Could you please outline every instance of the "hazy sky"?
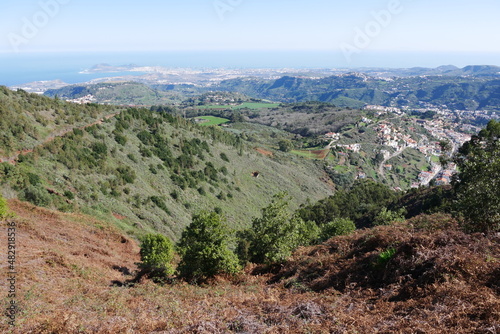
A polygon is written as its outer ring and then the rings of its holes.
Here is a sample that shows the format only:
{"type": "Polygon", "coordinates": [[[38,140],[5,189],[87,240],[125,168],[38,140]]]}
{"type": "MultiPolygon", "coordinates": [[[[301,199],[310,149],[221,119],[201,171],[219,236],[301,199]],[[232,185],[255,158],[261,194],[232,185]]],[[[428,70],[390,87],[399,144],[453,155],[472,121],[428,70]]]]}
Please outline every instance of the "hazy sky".
{"type": "Polygon", "coordinates": [[[363,52],[385,51],[468,52],[500,54],[500,0],[359,0],[353,1],[315,0],[127,0],[3,0],[0,15],[0,53],[51,51],[147,51],[198,50],[319,50],[342,52],[348,57],[354,57],[363,52]]]}

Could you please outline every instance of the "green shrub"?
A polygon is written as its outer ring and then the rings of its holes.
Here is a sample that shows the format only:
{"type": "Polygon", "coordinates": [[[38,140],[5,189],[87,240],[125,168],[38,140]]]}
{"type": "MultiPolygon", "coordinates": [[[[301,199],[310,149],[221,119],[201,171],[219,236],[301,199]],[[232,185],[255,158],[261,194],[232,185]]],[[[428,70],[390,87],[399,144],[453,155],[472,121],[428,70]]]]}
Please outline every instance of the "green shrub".
{"type": "Polygon", "coordinates": [[[134,155],[130,153],[130,154],[127,155],[128,158],[135,163],[139,162],[138,161],[136,157],[134,155]]]}
{"type": "Polygon", "coordinates": [[[75,196],[74,195],[71,191],[67,190],[64,192],[64,196],[68,198],[69,200],[73,200],[75,196]]]}
{"type": "Polygon", "coordinates": [[[23,199],[37,206],[48,206],[51,202],[51,198],[47,191],[45,189],[37,187],[30,185],[24,190],[23,199]]]}
{"type": "Polygon", "coordinates": [[[127,166],[121,166],[123,167],[118,167],[116,170],[118,178],[124,182],[124,183],[129,184],[134,183],[134,182],[136,178],[136,174],[134,170],[131,167],[127,166]]]}
{"type": "Polygon", "coordinates": [[[97,142],[92,145],[91,148],[96,158],[105,158],[107,154],[108,150],[106,144],[97,142]]]}
{"type": "Polygon", "coordinates": [[[284,140],[280,140],[278,144],[279,148],[280,151],[287,152],[291,151],[294,147],[293,143],[290,140],[286,139],[282,139],[284,140]]]}
{"type": "Polygon", "coordinates": [[[220,158],[224,161],[229,162],[229,159],[225,153],[223,152],[224,153],[220,153],[220,158]]]}
{"type": "Polygon", "coordinates": [[[127,143],[127,138],[125,136],[118,134],[116,135],[115,136],[115,141],[119,144],[123,146],[127,143]]]}
{"type": "Polygon", "coordinates": [[[170,211],[161,197],[155,196],[153,196],[149,198],[151,199],[151,200],[155,205],[161,209],[166,213],[170,215],[171,212],[170,211]]]}
{"type": "Polygon", "coordinates": [[[40,184],[41,184],[41,178],[36,174],[32,173],[28,173],[27,176],[28,176],[28,180],[31,185],[36,186],[40,184]]]}
{"type": "Polygon", "coordinates": [[[205,279],[220,274],[236,274],[240,269],[236,255],[228,248],[229,232],[220,215],[214,212],[203,212],[194,216],[192,222],[183,232],[178,247],[181,258],[178,269],[181,276],[190,280],[205,279]]]}
{"type": "Polygon", "coordinates": [[[389,248],[379,254],[377,258],[376,265],[378,267],[382,267],[386,265],[394,256],[396,252],[396,249],[392,248],[389,248]]]}
{"type": "Polygon", "coordinates": [[[141,261],[139,267],[153,277],[163,277],[171,275],[175,272],[172,263],[174,252],[174,248],[172,242],[166,237],[160,234],[149,234],[142,238],[140,251],[141,261]]]}
{"type": "Polygon", "coordinates": [[[205,196],[206,194],[206,189],[205,191],[204,187],[199,187],[197,190],[200,195],[205,196]]]}
{"type": "Polygon", "coordinates": [[[2,220],[7,218],[11,215],[10,214],[7,201],[4,197],[0,195],[0,220],[2,220]]]}
{"type": "Polygon", "coordinates": [[[373,221],[373,225],[377,226],[384,225],[389,225],[395,222],[403,222],[405,221],[405,217],[406,211],[404,208],[397,211],[393,211],[386,209],[388,208],[383,208],[377,215],[373,221]]]}
{"type": "Polygon", "coordinates": [[[270,205],[262,209],[262,217],[253,219],[252,227],[247,234],[250,240],[250,260],[255,263],[271,263],[284,261],[298,246],[310,244],[312,241],[317,239],[319,232],[317,225],[313,222],[304,222],[297,213],[292,215],[288,210],[289,204],[289,199],[287,193],[280,193],[274,196],[270,205]]]}
{"type": "Polygon", "coordinates": [[[332,221],[322,226],[320,236],[320,241],[326,241],[334,236],[343,235],[347,235],[355,231],[356,227],[353,221],[349,219],[345,218],[337,218],[332,221]]]}
{"type": "Polygon", "coordinates": [[[500,140],[500,123],[492,119],[488,124],[477,136],[473,136],[471,141],[465,143],[459,150],[454,160],[457,164],[459,171],[457,181],[454,185],[456,195],[455,208],[461,223],[464,229],[469,232],[500,232],[500,140]]]}

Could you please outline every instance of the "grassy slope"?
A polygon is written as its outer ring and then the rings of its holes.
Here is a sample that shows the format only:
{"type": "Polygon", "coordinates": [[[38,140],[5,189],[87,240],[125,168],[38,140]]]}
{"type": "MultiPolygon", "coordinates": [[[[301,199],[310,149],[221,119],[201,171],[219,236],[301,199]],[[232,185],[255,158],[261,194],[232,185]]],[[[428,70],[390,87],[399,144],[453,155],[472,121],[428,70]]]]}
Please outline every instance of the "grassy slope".
{"type": "Polygon", "coordinates": [[[200,123],[200,125],[205,126],[210,126],[223,124],[229,122],[229,120],[228,119],[212,116],[202,116],[195,119],[199,119],[204,120],[206,121],[200,123]]]}
{"type": "MultiPolygon", "coordinates": [[[[35,186],[43,192],[50,189],[62,194],[69,191],[76,195],[69,205],[63,196],[51,195],[51,205],[66,210],[81,210],[112,220],[131,233],[154,230],[164,233],[175,241],[190,221],[192,213],[220,207],[228,219],[230,225],[237,228],[249,225],[252,217],[257,215],[275,193],[285,190],[296,200],[295,205],[305,202],[308,197],[313,201],[323,198],[331,194],[331,187],[322,181],[324,174],[321,168],[313,162],[297,159],[290,159],[286,156],[269,157],[256,152],[252,146],[239,149],[211,138],[209,129],[181,122],[176,124],[160,121],[157,129],[168,142],[167,146],[173,155],[171,160],[177,159],[181,153],[179,148],[187,142],[197,138],[208,143],[210,152],[203,152],[204,159],[194,156],[194,166],[190,168],[181,168],[178,172],[168,167],[154,154],[150,157],[142,155],[140,148],[145,147],[153,151],[153,146],[143,145],[136,135],[142,130],[151,130],[143,119],[125,121],[120,115],[99,125],[89,128],[81,134],[69,134],[38,149],[20,163],[4,178],[22,197],[26,188],[33,184],[31,175],[37,175],[40,180],[35,186]],[[196,181],[195,187],[182,189],[171,180],[174,174],[202,170],[209,161],[217,170],[217,181],[196,181]],[[94,165],[88,165],[83,156],[94,155],[88,150],[97,144],[105,144],[108,153],[94,165]],[[118,168],[130,168],[136,177],[132,184],[119,181],[118,168]],[[125,145],[118,144],[115,137],[117,122],[129,123],[129,128],[120,133],[127,141],[125,145]],[[169,212],[165,212],[150,199],[154,196],[159,197],[169,212]],[[221,153],[226,153],[229,163],[221,158],[221,153]],[[259,179],[251,176],[256,170],[260,173],[259,179]],[[197,191],[200,186],[206,192],[202,195],[197,191]],[[172,196],[173,192],[178,194],[177,199],[172,196]],[[226,175],[220,171],[227,169],[226,175]]],[[[139,114],[159,119],[154,113],[142,109],[139,114]]],[[[214,133],[225,133],[217,129],[214,133]]]]}
{"type": "Polygon", "coordinates": [[[279,106],[280,105],[276,103],[256,102],[244,102],[238,105],[208,105],[198,106],[195,108],[200,109],[232,109],[236,110],[246,108],[254,110],[258,110],[264,108],[274,108],[279,106]]]}
{"type": "MultiPolygon", "coordinates": [[[[17,222],[18,268],[18,304],[21,308],[15,330],[9,331],[4,321],[0,322],[0,331],[15,333],[207,333],[407,333],[409,328],[422,333],[486,333],[500,330],[500,289],[498,278],[500,271],[500,253],[498,236],[466,235],[451,226],[444,231],[437,227],[450,218],[440,216],[416,217],[409,226],[382,227],[372,230],[357,231],[354,235],[334,238],[321,245],[301,249],[273,274],[262,268],[248,267],[246,272],[232,282],[220,277],[210,286],[193,286],[181,282],[163,286],[144,281],[131,287],[113,286],[112,281],[130,281],[138,256],[138,246],[107,223],[88,216],[62,213],[39,208],[15,200],[8,203],[18,217],[10,220],[17,222]],[[377,264],[381,253],[389,248],[394,248],[396,253],[383,264],[377,264]]],[[[0,244],[6,244],[6,233],[1,233],[0,244]]],[[[0,270],[0,279],[5,280],[6,270],[0,270]]],[[[8,302],[3,294],[2,306],[8,302]]]]}
{"type": "Polygon", "coordinates": [[[143,84],[134,82],[112,82],[108,83],[104,83],[85,85],[72,85],[57,89],[47,91],[45,95],[51,97],[59,96],[60,98],[69,99],[81,98],[87,95],[92,95],[95,99],[96,103],[118,105],[154,105],[169,104],[177,100],[182,100],[181,94],[164,92],[151,88],[143,84]]]}
{"type": "Polygon", "coordinates": [[[120,108],[114,107],[92,105],[86,106],[77,105],[21,91],[14,92],[0,85],[0,128],[1,132],[0,143],[0,157],[10,157],[18,151],[31,149],[55,135],[59,135],[76,127],[84,126],[97,121],[107,115],[115,114],[120,108]]]}

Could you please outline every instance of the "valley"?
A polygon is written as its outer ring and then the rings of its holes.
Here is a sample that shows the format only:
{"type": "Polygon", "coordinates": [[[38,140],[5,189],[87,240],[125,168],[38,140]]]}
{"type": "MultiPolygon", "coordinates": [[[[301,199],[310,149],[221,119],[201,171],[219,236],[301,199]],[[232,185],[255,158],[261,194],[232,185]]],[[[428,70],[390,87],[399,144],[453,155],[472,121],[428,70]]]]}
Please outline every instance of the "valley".
{"type": "MultiPolygon", "coordinates": [[[[141,82],[118,81],[56,87],[43,95],[0,86],[0,220],[16,232],[16,326],[12,333],[220,333],[268,333],[379,332],[404,332],[409,326],[423,333],[489,332],[500,320],[498,291],[499,249],[495,182],[498,178],[498,111],[494,105],[496,87],[487,92],[482,87],[496,83],[488,68],[480,68],[369,72],[377,78],[362,74],[326,73],[322,76],[304,70],[304,76],[271,78],[260,72],[261,78],[230,78],[222,76],[209,83],[154,84],[141,82]],[[457,99],[472,81],[478,84],[467,106],[457,99]],[[460,76],[461,86],[452,88],[439,71],[460,76]],[[436,84],[432,100],[423,91],[436,84]],[[164,240],[164,244],[147,246],[147,240],[164,240]],[[377,92],[392,85],[391,94],[377,92]]],[[[101,65],[91,71],[136,71],[136,66],[117,68],[101,65]]],[[[11,243],[3,233],[0,242],[11,243]]]]}

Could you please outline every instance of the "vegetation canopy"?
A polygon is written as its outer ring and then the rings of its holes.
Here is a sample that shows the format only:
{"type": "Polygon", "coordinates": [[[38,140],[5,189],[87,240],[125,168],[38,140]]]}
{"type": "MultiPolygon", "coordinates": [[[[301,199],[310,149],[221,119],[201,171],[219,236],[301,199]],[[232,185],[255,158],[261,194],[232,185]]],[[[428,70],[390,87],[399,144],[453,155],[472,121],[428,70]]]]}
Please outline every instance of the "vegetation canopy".
{"type": "Polygon", "coordinates": [[[464,227],[469,231],[496,232],[500,231],[500,123],[493,119],[477,136],[473,136],[471,141],[464,144],[460,149],[455,158],[457,164],[460,172],[455,183],[456,197],[455,207],[462,219],[464,227]]]}
{"type": "Polygon", "coordinates": [[[229,248],[229,244],[230,234],[228,228],[225,226],[223,217],[215,212],[208,212],[204,211],[194,216],[192,222],[184,231],[178,245],[178,249],[181,256],[181,261],[178,267],[179,275],[190,280],[201,280],[212,277],[219,274],[236,274],[240,269],[236,255],[229,248]]]}
{"type": "Polygon", "coordinates": [[[249,239],[249,248],[250,260],[255,263],[271,263],[284,261],[298,246],[307,245],[313,240],[317,238],[319,232],[317,226],[312,222],[305,222],[297,213],[293,214],[289,212],[289,197],[286,193],[282,192],[275,195],[270,205],[262,209],[262,216],[254,219],[250,230],[247,234],[249,239]]]}
{"type": "Polygon", "coordinates": [[[164,277],[174,274],[174,269],[172,263],[174,252],[174,247],[171,241],[166,237],[160,234],[149,234],[142,238],[140,253],[141,261],[139,266],[142,270],[150,274],[150,276],[157,277],[164,277]]]}

